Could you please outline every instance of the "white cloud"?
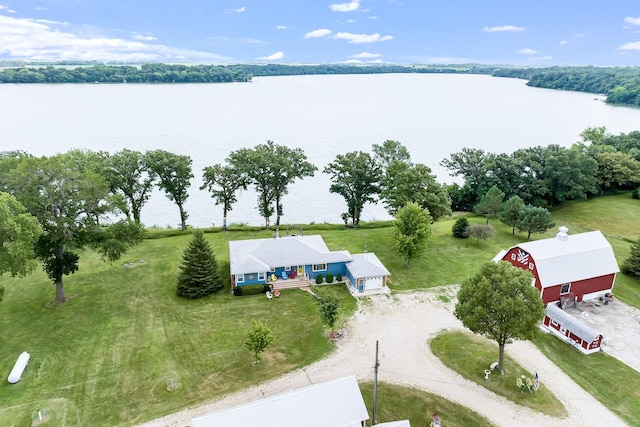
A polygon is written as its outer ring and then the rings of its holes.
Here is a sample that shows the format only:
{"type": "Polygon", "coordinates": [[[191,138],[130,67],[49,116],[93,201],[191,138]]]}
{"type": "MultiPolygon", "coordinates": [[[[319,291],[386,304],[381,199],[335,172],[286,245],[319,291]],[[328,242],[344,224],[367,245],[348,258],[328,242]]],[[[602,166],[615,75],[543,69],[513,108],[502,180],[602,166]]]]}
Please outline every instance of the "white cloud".
{"type": "Polygon", "coordinates": [[[554,59],[553,58],[552,56],[543,56],[541,57],[532,57],[528,58],[528,61],[542,61],[554,59]]]}
{"type": "Polygon", "coordinates": [[[350,56],[350,57],[355,58],[377,58],[382,57],[382,54],[373,53],[365,52],[360,52],[362,53],[355,54],[350,56]]]}
{"type": "Polygon", "coordinates": [[[312,31],[311,31],[305,34],[303,37],[307,39],[312,38],[317,38],[324,37],[329,35],[333,32],[332,31],[328,29],[320,29],[312,31]]]}
{"type": "Polygon", "coordinates": [[[49,10],[45,7],[39,6],[35,6],[34,9],[40,11],[44,11],[49,10]]]}
{"type": "Polygon", "coordinates": [[[270,55],[263,57],[259,57],[255,59],[271,61],[276,60],[282,59],[284,56],[284,54],[281,50],[270,55]]]}
{"type": "Polygon", "coordinates": [[[394,38],[390,35],[382,36],[380,34],[376,33],[368,35],[369,34],[356,34],[343,32],[339,32],[332,36],[336,39],[346,40],[350,43],[358,44],[365,43],[379,42],[391,40],[394,38]]]}
{"type": "Polygon", "coordinates": [[[227,58],[207,52],[195,51],[177,48],[159,44],[151,44],[144,41],[105,37],[100,35],[88,37],[79,35],[69,31],[61,31],[53,28],[48,24],[30,19],[19,19],[0,14],[0,54],[6,54],[13,59],[46,60],[72,60],[119,61],[139,62],[148,61],[181,61],[185,59],[192,61],[205,61],[218,62],[229,61],[227,58]]]}
{"type": "Polygon", "coordinates": [[[491,27],[485,26],[482,31],[485,32],[520,32],[525,30],[525,28],[511,25],[507,25],[503,26],[497,26],[491,27]]]}
{"type": "Polygon", "coordinates": [[[69,23],[67,22],[57,21],[45,19],[35,19],[34,22],[51,25],[69,25],[69,23]]]}
{"type": "Polygon", "coordinates": [[[563,40],[558,43],[561,45],[565,45],[569,43],[567,40],[563,40]]]}
{"type": "Polygon", "coordinates": [[[640,25],[640,17],[635,18],[633,17],[626,17],[624,20],[625,23],[633,26],[637,26],[640,25]]]}
{"type": "Polygon", "coordinates": [[[287,26],[285,25],[278,25],[277,24],[276,29],[281,30],[286,30],[287,28],[287,26]]]}
{"type": "Polygon", "coordinates": [[[246,9],[243,5],[242,7],[233,9],[229,9],[230,12],[241,13],[246,11],[246,9]]]}
{"type": "Polygon", "coordinates": [[[133,36],[134,39],[144,41],[152,41],[157,40],[157,37],[149,35],[135,34],[133,36]]]}
{"type": "Polygon", "coordinates": [[[640,42],[629,42],[622,45],[617,48],[619,50],[640,50],[640,42]]]}
{"type": "Polygon", "coordinates": [[[516,51],[516,53],[526,55],[531,55],[539,53],[535,50],[530,48],[524,48],[516,51]]]}
{"type": "Polygon", "coordinates": [[[348,64],[363,64],[363,61],[355,59],[351,59],[349,60],[343,61],[343,63],[348,64]]]}
{"type": "Polygon", "coordinates": [[[358,10],[360,2],[360,0],[355,0],[348,3],[332,4],[329,6],[332,11],[339,12],[349,12],[358,10]]]}
{"type": "Polygon", "coordinates": [[[354,19],[349,19],[345,22],[350,23],[354,23],[357,21],[354,19]]]}
{"type": "Polygon", "coordinates": [[[583,33],[579,33],[575,34],[575,37],[587,37],[587,34],[583,33]]]}

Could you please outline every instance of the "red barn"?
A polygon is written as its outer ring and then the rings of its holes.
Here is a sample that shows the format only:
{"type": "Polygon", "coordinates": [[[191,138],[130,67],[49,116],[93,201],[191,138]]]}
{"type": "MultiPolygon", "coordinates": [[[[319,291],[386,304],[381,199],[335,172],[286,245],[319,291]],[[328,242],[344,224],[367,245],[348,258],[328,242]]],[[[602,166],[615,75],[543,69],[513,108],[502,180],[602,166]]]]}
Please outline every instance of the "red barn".
{"type": "Polygon", "coordinates": [[[567,235],[567,227],[560,227],[556,237],[552,238],[518,244],[507,251],[502,251],[493,259],[506,261],[517,267],[528,270],[533,274],[534,278],[533,284],[540,290],[542,300],[545,305],[549,303],[568,300],[577,302],[601,297],[612,292],[616,275],[619,270],[612,247],[600,231],[595,231],[571,235],[567,235]]]}

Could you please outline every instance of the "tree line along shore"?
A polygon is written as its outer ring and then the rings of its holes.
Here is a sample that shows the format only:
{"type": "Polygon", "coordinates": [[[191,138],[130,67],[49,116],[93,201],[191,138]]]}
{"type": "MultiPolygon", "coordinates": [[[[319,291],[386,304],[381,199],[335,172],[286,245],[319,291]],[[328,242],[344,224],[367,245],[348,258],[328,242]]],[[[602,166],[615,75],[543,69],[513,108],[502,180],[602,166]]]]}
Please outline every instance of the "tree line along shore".
{"type": "Polygon", "coordinates": [[[13,61],[0,62],[0,83],[205,83],[250,82],[253,77],[303,75],[338,74],[430,73],[449,74],[476,74],[525,79],[528,86],[593,93],[606,96],[606,102],[619,105],[640,106],[640,67],[555,66],[545,68],[470,64],[452,65],[396,65],[392,64],[372,65],[329,64],[311,65],[257,64],[213,65],[194,65],[153,63],[139,65],[65,62],[55,63],[36,63],[13,61]]]}

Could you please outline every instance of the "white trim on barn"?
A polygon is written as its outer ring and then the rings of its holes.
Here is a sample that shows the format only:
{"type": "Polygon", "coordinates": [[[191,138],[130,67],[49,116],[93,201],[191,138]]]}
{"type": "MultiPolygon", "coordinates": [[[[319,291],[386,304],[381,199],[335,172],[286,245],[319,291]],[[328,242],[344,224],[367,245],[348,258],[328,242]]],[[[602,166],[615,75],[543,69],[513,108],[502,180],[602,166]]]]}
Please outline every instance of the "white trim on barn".
{"type": "Polygon", "coordinates": [[[192,420],[192,427],[228,427],[249,426],[272,427],[362,427],[369,416],[356,380],[356,376],[348,376],[343,378],[316,384],[282,394],[261,399],[242,405],[201,416],[192,420]]]}

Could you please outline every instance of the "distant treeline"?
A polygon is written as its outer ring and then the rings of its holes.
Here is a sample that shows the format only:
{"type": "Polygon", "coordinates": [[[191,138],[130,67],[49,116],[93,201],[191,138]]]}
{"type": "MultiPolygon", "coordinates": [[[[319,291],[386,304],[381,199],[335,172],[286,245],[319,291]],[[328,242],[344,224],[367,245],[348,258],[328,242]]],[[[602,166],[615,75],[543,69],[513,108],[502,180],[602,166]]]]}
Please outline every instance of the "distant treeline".
{"type": "Polygon", "coordinates": [[[608,103],[640,106],[640,67],[595,67],[591,66],[579,67],[570,67],[531,68],[521,69],[513,68],[509,69],[503,68],[495,70],[492,75],[499,77],[506,77],[519,78],[528,80],[527,86],[545,88],[567,90],[607,95],[608,103]]]}
{"type": "MultiPolygon", "coordinates": [[[[305,65],[261,64],[213,65],[176,65],[153,63],[139,66],[125,65],[110,65],[92,64],[81,66],[62,64],[35,66],[24,64],[22,66],[0,69],[0,83],[195,83],[248,82],[255,76],[326,75],[331,74],[434,73],[459,74],[477,74],[526,79],[529,86],[536,87],[586,92],[606,95],[608,103],[640,106],[640,67],[574,67],[522,68],[473,64],[455,65],[423,65],[409,66],[388,64],[366,65],[338,64],[305,65]]],[[[16,65],[12,62],[7,64],[16,65]]]]}

